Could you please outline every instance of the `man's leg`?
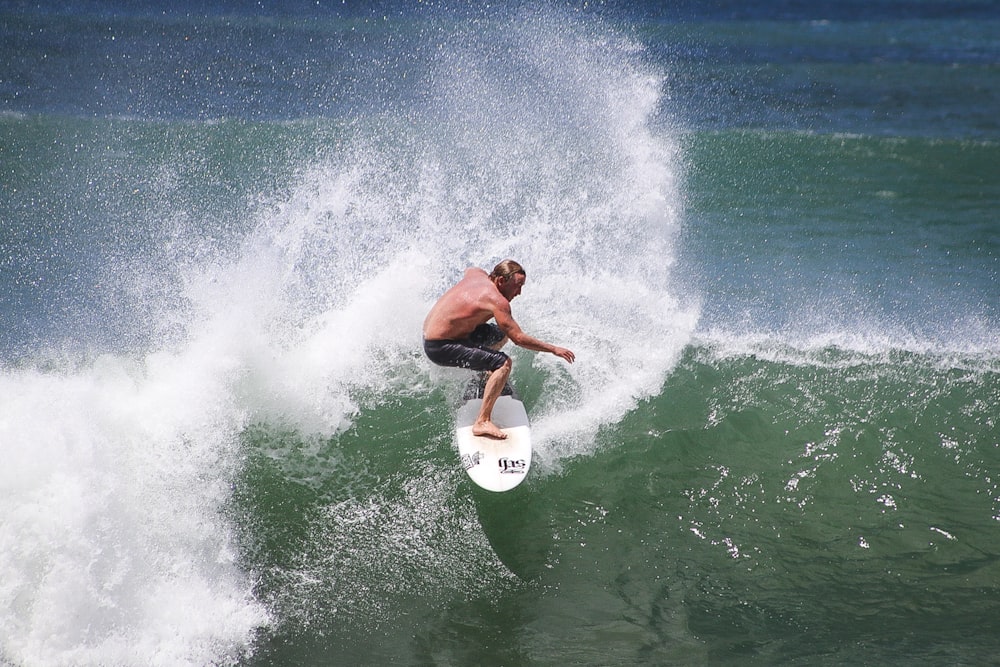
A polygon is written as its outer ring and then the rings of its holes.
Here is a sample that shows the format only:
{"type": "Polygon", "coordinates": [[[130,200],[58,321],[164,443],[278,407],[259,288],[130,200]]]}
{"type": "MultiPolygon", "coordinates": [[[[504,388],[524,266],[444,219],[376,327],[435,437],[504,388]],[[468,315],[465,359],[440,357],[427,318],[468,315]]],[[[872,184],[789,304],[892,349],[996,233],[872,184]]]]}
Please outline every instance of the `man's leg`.
{"type": "Polygon", "coordinates": [[[479,436],[485,435],[499,439],[504,439],[508,436],[493,423],[491,419],[493,408],[501,393],[510,373],[512,366],[512,361],[508,358],[501,366],[492,372],[484,387],[482,407],[478,418],[473,427],[473,434],[479,436]]]}

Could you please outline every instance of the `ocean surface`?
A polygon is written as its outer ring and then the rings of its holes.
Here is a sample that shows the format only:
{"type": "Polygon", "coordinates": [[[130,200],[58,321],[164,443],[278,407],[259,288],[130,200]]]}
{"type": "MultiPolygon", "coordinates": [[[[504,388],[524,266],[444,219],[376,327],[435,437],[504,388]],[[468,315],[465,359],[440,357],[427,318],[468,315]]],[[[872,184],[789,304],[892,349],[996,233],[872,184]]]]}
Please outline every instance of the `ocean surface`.
{"type": "Polygon", "coordinates": [[[301,1],[39,2],[0,0],[0,661],[6,667],[151,666],[976,665],[993,663],[1000,651],[1000,7],[994,0],[801,0],[503,3],[301,1]],[[457,460],[452,421],[467,373],[433,366],[421,355],[420,324],[432,303],[470,264],[486,268],[509,256],[527,267],[527,284],[512,309],[526,331],[576,352],[576,364],[514,348],[513,380],[531,415],[536,450],[529,479],[509,494],[474,489],[457,460]]]}

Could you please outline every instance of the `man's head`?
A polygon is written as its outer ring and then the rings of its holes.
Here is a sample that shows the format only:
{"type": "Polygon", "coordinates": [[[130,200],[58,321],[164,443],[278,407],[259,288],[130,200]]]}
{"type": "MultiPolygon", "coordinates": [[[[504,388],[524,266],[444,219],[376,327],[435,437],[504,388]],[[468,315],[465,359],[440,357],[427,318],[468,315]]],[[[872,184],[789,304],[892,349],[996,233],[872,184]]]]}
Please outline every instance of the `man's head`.
{"type": "Polygon", "coordinates": [[[527,275],[522,266],[517,262],[511,259],[506,259],[496,265],[489,277],[492,280],[501,277],[507,278],[515,274],[527,275]]]}
{"type": "Polygon", "coordinates": [[[521,265],[515,261],[510,259],[506,259],[495,266],[489,277],[494,283],[503,296],[509,301],[520,294],[521,290],[526,278],[526,273],[521,265]]]}

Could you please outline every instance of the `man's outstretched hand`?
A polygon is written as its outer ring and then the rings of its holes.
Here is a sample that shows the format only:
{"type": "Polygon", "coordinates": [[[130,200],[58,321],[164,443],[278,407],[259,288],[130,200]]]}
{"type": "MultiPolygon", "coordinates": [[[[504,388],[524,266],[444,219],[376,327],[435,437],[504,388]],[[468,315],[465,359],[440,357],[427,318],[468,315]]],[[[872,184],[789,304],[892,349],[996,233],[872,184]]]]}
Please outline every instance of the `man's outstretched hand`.
{"type": "Polygon", "coordinates": [[[575,354],[571,351],[565,348],[557,347],[553,350],[553,354],[563,359],[569,363],[573,363],[575,360],[575,354]]]}

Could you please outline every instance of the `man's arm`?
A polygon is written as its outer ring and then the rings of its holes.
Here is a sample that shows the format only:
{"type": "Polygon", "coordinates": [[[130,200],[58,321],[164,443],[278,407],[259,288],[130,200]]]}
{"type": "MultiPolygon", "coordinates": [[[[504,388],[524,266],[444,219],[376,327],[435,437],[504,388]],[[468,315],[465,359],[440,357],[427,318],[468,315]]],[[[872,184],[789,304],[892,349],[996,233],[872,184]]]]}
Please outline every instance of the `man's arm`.
{"type": "Polygon", "coordinates": [[[552,345],[526,334],[512,317],[510,308],[508,303],[504,302],[494,308],[494,318],[501,331],[517,346],[533,351],[551,353],[571,363],[576,359],[573,352],[567,349],[552,345]]]}

